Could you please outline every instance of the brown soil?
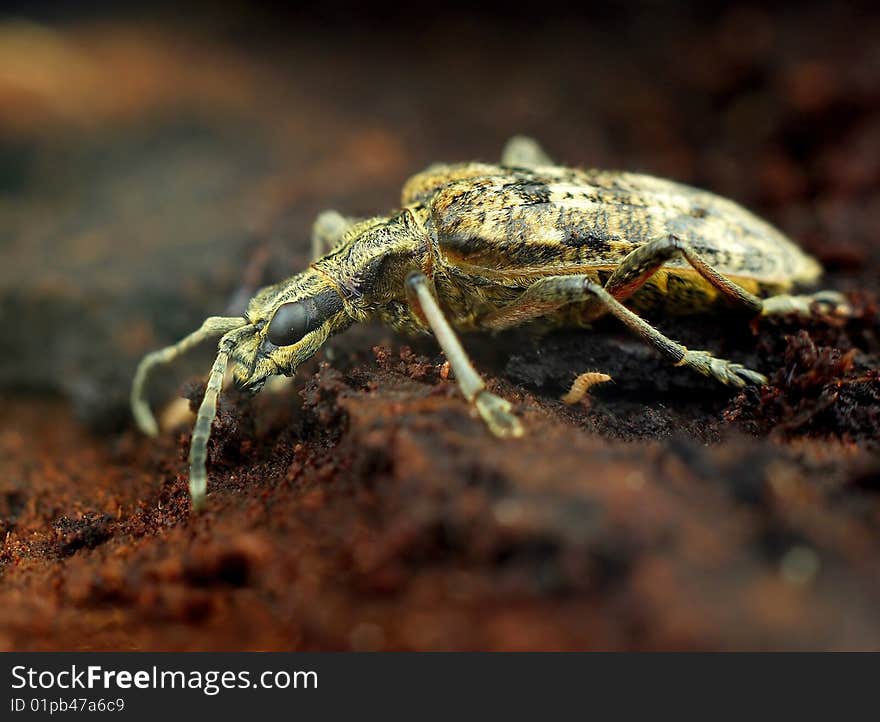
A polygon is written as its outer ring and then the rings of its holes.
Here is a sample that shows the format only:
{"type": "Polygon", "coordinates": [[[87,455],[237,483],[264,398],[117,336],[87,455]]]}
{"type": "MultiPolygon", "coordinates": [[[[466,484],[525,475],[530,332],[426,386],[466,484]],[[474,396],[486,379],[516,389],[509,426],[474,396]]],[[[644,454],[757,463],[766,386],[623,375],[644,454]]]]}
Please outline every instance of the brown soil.
{"type": "Polygon", "coordinates": [[[395,17],[261,17],[242,11],[194,30],[161,19],[0,25],[0,234],[3,337],[0,341],[0,647],[11,649],[331,650],[410,649],[875,649],[880,647],[880,272],[880,14],[830,4],[767,11],[742,6],[670,15],[659,6],[574,20],[451,16],[418,30],[395,17]],[[492,157],[515,131],[533,134],[564,162],[642,170],[708,187],[762,212],[823,260],[827,286],[848,293],[854,316],[750,320],[734,315],[654,319],[670,336],[760,369],[772,379],[767,387],[734,392],[668,365],[610,321],[589,331],[517,332],[464,339],[494,390],[514,402],[529,432],[521,442],[492,439],[462,400],[430,339],[404,340],[379,327],[353,328],[301,369],[293,383],[251,399],[224,393],[210,448],[208,511],[191,517],[186,487],[189,416],[172,398],[199,399],[209,361],[200,353],[156,379],[152,393],[173,428],[153,441],[133,431],[125,402],[132,370],[141,353],[182,336],[205,316],[234,306],[254,287],[304,265],[310,219],[325,205],[363,215],[393,206],[404,178],[432,161],[492,157]],[[558,401],[576,375],[592,369],[612,376],[577,407],[558,401]]]}

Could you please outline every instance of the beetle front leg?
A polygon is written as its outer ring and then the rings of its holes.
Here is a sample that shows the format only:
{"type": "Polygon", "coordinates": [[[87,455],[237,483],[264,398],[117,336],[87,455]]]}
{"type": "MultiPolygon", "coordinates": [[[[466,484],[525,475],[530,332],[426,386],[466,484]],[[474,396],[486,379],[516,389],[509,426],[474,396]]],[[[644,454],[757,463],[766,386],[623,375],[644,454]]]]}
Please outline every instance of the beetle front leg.
{"type": "Polygon", "coordinates": [[[518,418],[512,413],[510,403],[487,390],[483,381],[471,363],[458,338],[445,317],[430,286],[428,279],[423,273],[413,272],[406,279],[406,291],[410,305],[431,329],[448,360],[464,396],[477,410],[493,434],[500,437],[518,437],[524,434],[523,428],[518,418]]]}

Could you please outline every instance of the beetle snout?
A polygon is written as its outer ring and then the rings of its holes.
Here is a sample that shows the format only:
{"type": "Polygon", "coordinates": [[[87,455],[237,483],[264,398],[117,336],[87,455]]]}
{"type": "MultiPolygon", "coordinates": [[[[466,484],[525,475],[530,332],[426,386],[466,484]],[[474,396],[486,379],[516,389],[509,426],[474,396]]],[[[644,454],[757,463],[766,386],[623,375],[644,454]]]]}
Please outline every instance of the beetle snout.
{"type": "Polygon", "coordinates": [[[263,377],[256,379],[248,379],[244,381],[240,381],[236,379],[235,384],[238,390],[243,393],[250,395],[255,395],[262,389],[266,382],[267,377],[263,377]]]}
{"type": "Polygon", "coordinates": [[[270,374],[269,369],[271,365],[270,355],[277,348],[268,340],[264,340],[249,353],[242,354],[234,358],[236,365],[233,372],[233,379],[236,389],[247,394],[255,394],[260,391],[270,374]]]}
{"type": "Polygon", "coordinates": [[[250,395],[254,395],[260,391],[266,382],[268,374],[255,373],[253,369],[249,373],[247,369],[242,369],[243,373],[234,373],[233,379],[236,389],[243,393],[250,395]]]}

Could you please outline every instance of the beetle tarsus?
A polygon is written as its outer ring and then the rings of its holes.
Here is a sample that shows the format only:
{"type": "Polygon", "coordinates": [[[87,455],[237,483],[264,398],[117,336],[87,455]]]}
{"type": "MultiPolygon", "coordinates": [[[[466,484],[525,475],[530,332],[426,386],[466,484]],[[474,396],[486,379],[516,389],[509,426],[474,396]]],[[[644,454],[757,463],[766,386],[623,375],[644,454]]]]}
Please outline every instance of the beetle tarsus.
{"type": "Polygon", "coordinates": [[[716,357],[707,351],[697,350],[687,350],[683,358],[675,365],[680,366],[687,366],[704,375],[715,379],[726,385],[738,388],[742,388],[748,385],[765,385],[769,382],[765,375],[747,368],[740,364],[716,357]]]}
{"type": "Polygon", "coordinates": [[[763,300],[762,315],[767,316],[776,315],[795,314],[808,317],[815,313],[845,317],[852,315],[852,308],[844,295],[835,291],[824,290],[809,295],[792,295],[784,294],[773,296],[763,300]]]}
{"type": "Polygon", "coordinates": [[[412,272],[406,278],[406,291],[410,304],[433,332],[441,348],[445,353],[463,394],[475,407],[494,435],[501,437],[520,437],[524,432],[521,423],[511,411],[511,403],[486,390],[485,385],[471,363],[457,336],[444,315],[432,291],[426,276],[420,272],[412,272]]]}
{"type": "Polygon", "coordinates": [[[517,438],[524,435],[524,429],[519,419],[513,414],[510,402],[484,389],[474,398],[474,405],[491,432],[498,437],[510,437],[517,438]]]}

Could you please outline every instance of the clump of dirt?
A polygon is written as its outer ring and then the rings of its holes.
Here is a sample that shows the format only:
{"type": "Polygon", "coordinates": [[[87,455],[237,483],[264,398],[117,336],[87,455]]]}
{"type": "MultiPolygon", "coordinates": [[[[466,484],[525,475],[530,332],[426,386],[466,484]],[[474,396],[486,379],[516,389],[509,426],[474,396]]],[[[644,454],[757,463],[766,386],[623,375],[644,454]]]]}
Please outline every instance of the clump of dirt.
{"type": "Polygon", "coordinates": [[[740,424],[751,433],[758,435],[772,433],[782,437],[801,436],[830,436],[853,442],[866,442],[870,447],[876,444],[880,419],[880,356],[876,304],[862,297],[853,307],[851,319],[834,318],[816,319],[805,328],[802,319],[782,318],[760,323],[763,341],[760,349],[764,358],[777,369],[771,376],[769,386],[745,390],[724,413],[725,420],[740,424]]]}
{"type": "Polygon", "coordinates": [[[54,547],[58,555],[64,557],[69,556],[82,549],[93,549],[109,540],[112,536],[112,517],[106,514],[99,515],[93,512],[89,512],[74,520],[63,515],[52,524],[58,536],[54,547]]]}

